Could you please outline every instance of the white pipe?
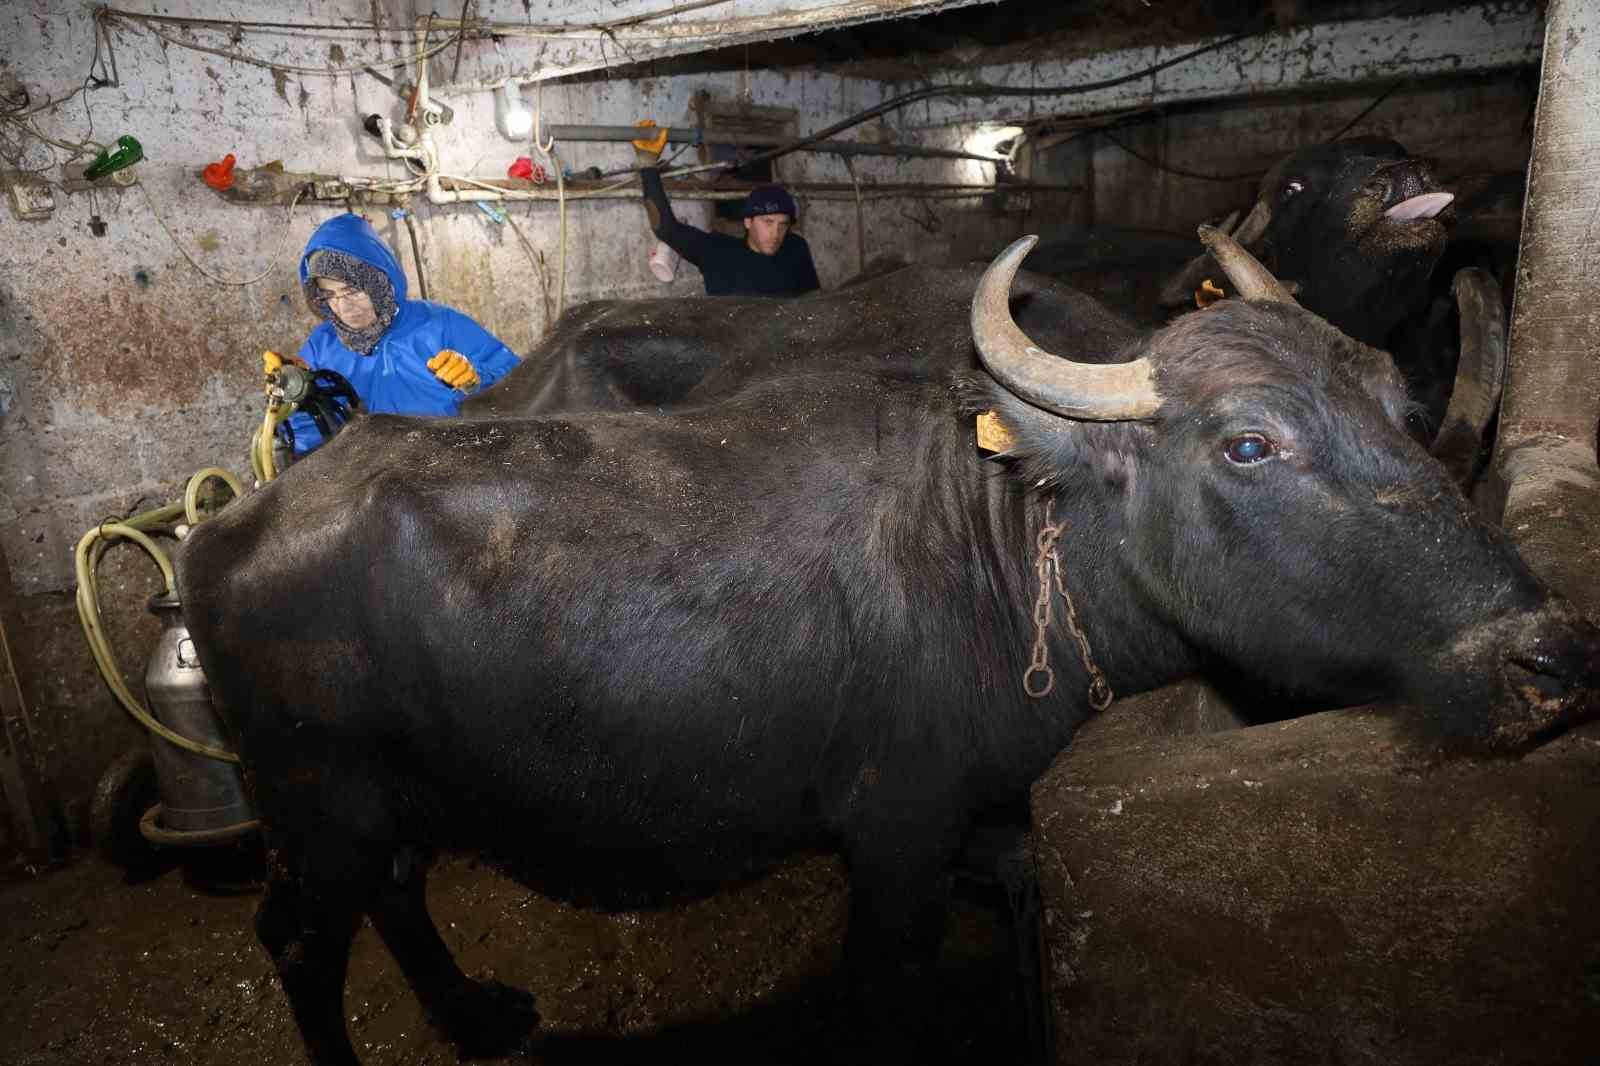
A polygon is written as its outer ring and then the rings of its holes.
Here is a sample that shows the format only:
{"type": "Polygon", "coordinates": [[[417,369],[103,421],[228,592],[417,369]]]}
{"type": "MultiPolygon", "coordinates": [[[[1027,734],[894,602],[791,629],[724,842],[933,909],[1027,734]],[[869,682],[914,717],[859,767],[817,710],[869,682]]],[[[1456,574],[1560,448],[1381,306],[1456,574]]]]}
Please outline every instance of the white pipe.
{"type": "Polygon", "coordinates": [[[387,117],[378,116],[377,123],[386,157],[397,159],[411,159],[422,163],[430,169],[434,169],[430,164],[434,152],[431,136],[426,133],[421,134],[415,146],[408,146],[399,141],[394,133],[393,124],[387,117]]]}

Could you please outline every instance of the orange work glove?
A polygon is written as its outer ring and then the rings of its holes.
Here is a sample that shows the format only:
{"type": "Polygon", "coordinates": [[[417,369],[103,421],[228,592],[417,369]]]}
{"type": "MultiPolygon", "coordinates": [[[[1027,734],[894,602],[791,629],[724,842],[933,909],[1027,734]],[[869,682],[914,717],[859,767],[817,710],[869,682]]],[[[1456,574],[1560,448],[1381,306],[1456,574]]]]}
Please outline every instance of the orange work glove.
{"type": "Polygon", "coordinates": [[[658,159],[667,142],[669,130],[665,128],[658,129],[653,119],[642,119],[634,124],[643,131],[658,130],[654,135],[634,139],[631,143],[635,149],[636,159],[642,164],[652,164],[658,159]]]}
{"type": "Polygon", "coordinates": [[[478,385],[480,381],[478,373],[467,358],[460,353],[450,349],[444,349],[429,360],[427,366],[439,379],[454,388],[465,391],[478,385]]]}

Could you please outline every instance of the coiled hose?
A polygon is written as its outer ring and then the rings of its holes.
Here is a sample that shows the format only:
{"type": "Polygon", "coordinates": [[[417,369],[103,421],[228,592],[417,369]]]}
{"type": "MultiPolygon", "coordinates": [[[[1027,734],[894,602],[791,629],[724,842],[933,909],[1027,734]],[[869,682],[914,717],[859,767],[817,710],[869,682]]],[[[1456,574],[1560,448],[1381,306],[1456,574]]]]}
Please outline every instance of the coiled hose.
{"type": "MultiPolygon", "coordinates": [[[[76,603],[85,638],[105,682],[119,702],[135,720],[156,735],[182,749],[219,760],[238,763],[238,754],[189,739],[163,725],[138,700],[121,674],[104,631],[98,597],[96,570],[103,553],[118,540],[130,540],[144,549],[161,571],[165,594],[175,594],[175,574],[169,555],[157,544],[151,533],[174,534],[174,524],[180,517],[191,527],[207,518],[199,509],[199,489],[212,478],[224,482],[236,498],[244,494],[238,481],[222,468],[210,467],[195,473],[188,481],[182,501],[171,503],[119,521],[102,522],[81,537],[75,550],[76,603]]],[[[269,429],[261,434],[270,450],[272,435],[269,429]]],[[[272,469],[269,449],[267,457],[268,470],[272,469]]]]}

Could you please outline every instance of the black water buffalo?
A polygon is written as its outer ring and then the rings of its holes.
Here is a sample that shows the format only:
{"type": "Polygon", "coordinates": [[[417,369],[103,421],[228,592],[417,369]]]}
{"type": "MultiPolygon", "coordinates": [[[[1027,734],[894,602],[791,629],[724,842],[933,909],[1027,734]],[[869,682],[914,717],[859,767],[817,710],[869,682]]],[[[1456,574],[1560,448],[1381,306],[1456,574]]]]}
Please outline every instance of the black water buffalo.
{"type": "MultiPolygon", "coordinates": [[[[1390,351],[1406,380],[1409,395],[1419,406],[1414,431],[1427,440],[1439,427],[1456,375],[1454,341],[1444,330],[1421,331],[1440,292],[1448,295],[1451,277],[1433,278],[1445,253],[1457,212],[1453,194],[1441,188],[1429,165],[1413,157],[1401,144],[1384,138],[1362,137],[1303,147],[1280,160],[1261,180],[1257,201],[1232,235],[1280,280],[1294,283],[1296,300],[1356,340],[1390,351]]],[[[1216,263],[1204,253],[1164,285],[1161,300],[1170,307],[1192,308],[1196,289],[1207,275],[1217,282],[1216,263]]]]}
{"type": "MultiPolygon", "coordinates": [[[[982,268],[917,265],[776,309],[763,299],[711,299],[591,302],[565,314],[554,331],[502,383],[465,401],[461,413],[474,417],[501,417],[580,410],[690,406],[729,394],[762,376],[805,364],[818,368],[870,358],[901,363],[976,363],[965,337],[929,339],[923,306],[900,298],[905,291],[970,292],[982,268]]],[[[1458,335],[1449,307],[1439,308],[1429,284],[1457,213],[1427,167],[1391,140],[1356,138],[1300,149],[1284,158],[1262,180],[1260,197],[1235,234],[1277,276],[1294,282],[1298,301],[1355,339],[1391,350],[1414,398],[1413,431],[1422,439],[1432,439],[1443,423],[1457,365],[1458,335]]],[[[1210,254],[1193,257],[1194,240],[1154,231],[1098,226],[1061,228],[1031,256],[1014,308],[1020,325],[1053,350],[1076,350],[1082,337],[1056,335],[1063,328],[1098,331],[1093,347],[1132,328],[1158,324],[1172,307],[1190,310],[1202,279],[1222,280],[1210,254]],[[1112,310],[1086,306],[1092,297],[1112,310]]],[[[1469,465],[1478,443],[1454,433],[1455,466],[1469,465]]],[[[1484,370],[1472,395],[1497,404],[1499,383],[1484,370]]],[[[1480,434],[1493,410],[1464,412],[1472,436],[1480,434]]],[[[1494,362],[1503,352],[1480,351],[1469,369],[1494,362]]],[[[1465,333],[1494,333],[1494,325],[1473,323],[1465,333]]],[[[1485,304],[1480,282],[1469,298],[1485,304]]]]}
{"type": "MultiPolygon", "coordinates": [[[[578,411],[691,408],[726,397],[767,377],[874,366],[886,372],[926,373],[935,368],[962,369],[979,366],[970,331],[950,325],[964,319],[983,265],[912,265],[843,289],[790,300],[754,297],[714,297],[585,303],[563,315],[550,334],[500,383],[463,401],[463,417],[500,418],[578,411]]],[[[1018,324],[1055,350],[1115,351],[1134,338],[1138,328],[1082,292],[1046,278],[1022,274],[1010,299],[1018,324]]]]}
{"type": "MultiPolygon", "coordinates": [[[[256,920],[315,1063],[354,1063],[340,1005],[350,938],[368,914],[434,1019],[468,1045],[481,1049],[507,999],[461,974],[426,913],[419,857],[438,849],[473,852],[543,893],[584,904],[637,906],[710,890],[798,850],[836,849],[850,870],[847,962],[876,1033],[916,1024],[919,981],[940,938],[948,864],[989,811],[1013,806],[1099,703],[1210,669],[1269,679],[1331,705],[1395,697],[1425,700],[1423,721],[1494,747],[1522,747],[1589,710],[1600,678],[1600,634],[1534,579],[1500,531],[1484,523],[1402,427],[1403,394],[1390,361],[1297,307],[1236,248],[1224,253],[1242,295],[1112,351],[1047,354],[1013,324],[1005,295],[1029,242],[1020,241],[990,268],[971,303],[970,327],[989,373],[879,363],[761,377],[718,404],[663,415],[633,410],[482,422],[372,416],[191,534],[177,559],[185,618],[241,752],[269,848],[270,881],[256,920]],[[975,454],[972,413],[993,408],[1015,438],[999,463],[975,454]]],[[[939,294],[907,290],[900,299],[945,315],[939,294]]],[[[967,314],[940,324],[966,332],[967,314]]]]}
{"type": "MultiPolygon", "coordinates": [[[[1441,188],[1428,165],[1410,155],[1402,145],[1382,138],[1362,137],[1303,147],[1280,160],[1262,178],[1256,203],[1231,235],[1280,280],[1295,283],[1295,299],[1355,339],[1382,348],[1397,325],[1426,304],[1432,272],[1445,252],[1454,215],[1453,194],[1441,188]]],[[[1190,306],[1201,275],[1218,273],[1214,259],[1207,253],[1183,277],[1170,280],[1162,300],[1174,306],[1190,306]]]]}

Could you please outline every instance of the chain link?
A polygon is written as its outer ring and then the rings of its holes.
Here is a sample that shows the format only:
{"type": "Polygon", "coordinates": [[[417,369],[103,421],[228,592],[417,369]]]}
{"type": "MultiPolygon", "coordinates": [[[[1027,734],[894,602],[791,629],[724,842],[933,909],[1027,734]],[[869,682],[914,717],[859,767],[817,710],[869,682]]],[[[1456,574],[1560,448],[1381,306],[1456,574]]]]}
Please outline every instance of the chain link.
{"type": "Polygon", "coordinates": [[[1036,630],[1029,667],[1023,677],[1023,686],[1029,697],[1042,698],[1054,690],[1054,670],[1049,666],[1046,635],[1052,619],[1051,600],[1052,584],[1064,602],[1067,628],[1078,646],[1081,661],[1089,679],[1088,694],[1090,704],[1096,712],[1105,710],[1113,700],[1114,694],[1103,673],[1094,662],[1088,641],[1080,625],[1074,603],[1062,577],[1062,570],[1056,546],[1067,524],[1053,524],[1053,500],[1046,500],[1045,523],[1036,537],[1037,553],[1035,567],[1039,590],[1034,604],[1033,619],[1036,630]],[[1043,687],[1035,690],[1035,675],[1043,675],[1043,687]]]}

